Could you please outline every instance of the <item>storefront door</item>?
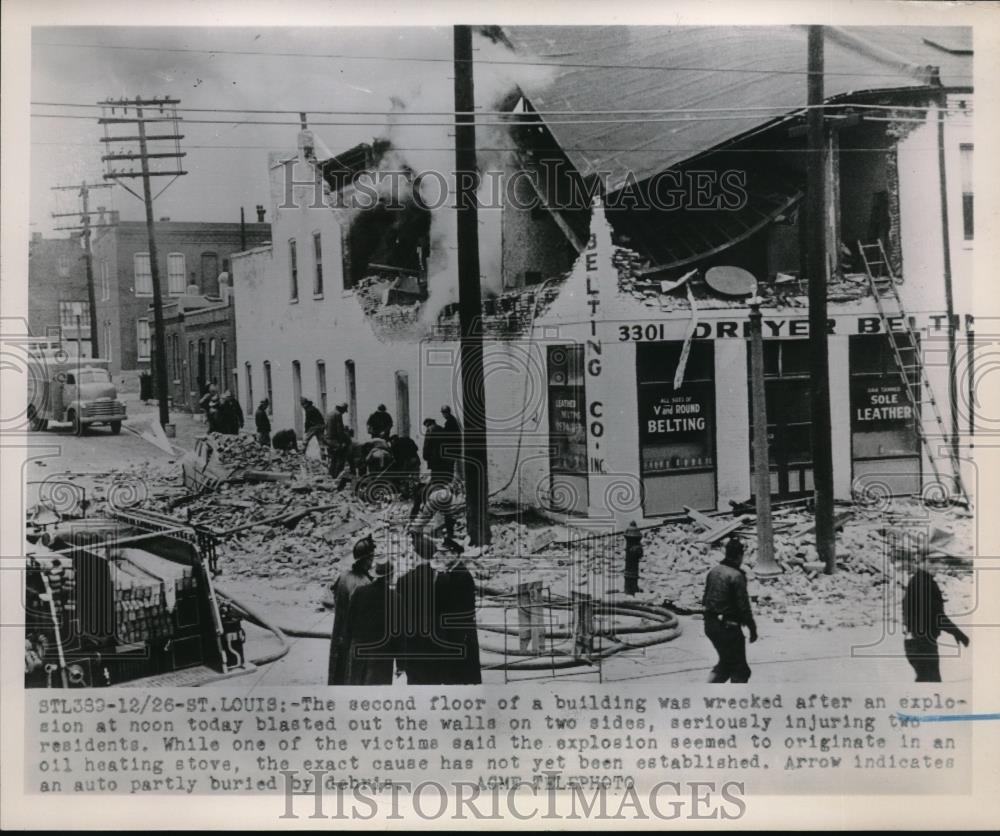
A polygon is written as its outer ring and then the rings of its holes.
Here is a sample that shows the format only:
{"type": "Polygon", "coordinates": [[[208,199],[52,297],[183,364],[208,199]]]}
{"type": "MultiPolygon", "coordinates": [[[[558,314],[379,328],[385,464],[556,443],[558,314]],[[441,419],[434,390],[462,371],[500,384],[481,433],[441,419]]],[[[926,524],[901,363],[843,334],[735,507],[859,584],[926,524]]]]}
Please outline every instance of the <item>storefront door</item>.
{"type": "MultiPolygon", "coordinates": [[[[768,445],[772,495],[780,499],[801,497],[812,493],[814,488],[811,435],[811,395],[808,340],[769,340],[764,342],[765,389],[768,429],[768,445]]],[[[756,467],[753,458],[753,408],[751,396],[750,405],[751,472],[756,467]]]]}

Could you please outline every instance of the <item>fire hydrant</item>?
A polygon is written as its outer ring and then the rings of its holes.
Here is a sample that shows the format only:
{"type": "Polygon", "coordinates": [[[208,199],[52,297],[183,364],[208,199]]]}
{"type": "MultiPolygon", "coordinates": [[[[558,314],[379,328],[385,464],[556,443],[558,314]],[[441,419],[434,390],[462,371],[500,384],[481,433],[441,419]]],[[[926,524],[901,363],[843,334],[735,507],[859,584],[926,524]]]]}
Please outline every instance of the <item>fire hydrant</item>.
{"type": "Polygon", "coordinates": [[[639,578],[639,563],[643,556],[642,535],[634,519],[624,532],[625,544],[624,590],[627,595],[634,595],[640,591],[638,584],[639,578]]]}

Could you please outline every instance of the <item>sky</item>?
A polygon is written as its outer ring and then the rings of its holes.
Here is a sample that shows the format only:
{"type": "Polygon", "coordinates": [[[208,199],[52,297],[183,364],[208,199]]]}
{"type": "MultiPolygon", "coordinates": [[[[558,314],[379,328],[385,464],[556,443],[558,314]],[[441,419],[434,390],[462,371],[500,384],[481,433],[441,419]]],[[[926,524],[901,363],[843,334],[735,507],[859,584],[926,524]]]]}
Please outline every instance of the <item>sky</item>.
{"type": "MultiPolygon", "coordinates": [[[[86,118],[31,118],[31,232],[62,236],[50,214],[77,209],[77,193],[51,191],[52,186],[103,182],[103,127],[97,124],[100,109],[66,105],[92,105],[107,98],[171,96],[180,100],[180,108],[288,110],[290,114],[182,113],[183,168],[189,173],[173,182],[155,202],[153,215],[179,221],[238,221],[243,206],[248,220],[255,220],[254,206],[268,203],[267,157],[269,150],[295,150],[299,111],[389,111],[395,96],[426,110],[428,103],[444,106],[452,102],[452,28],[332,28],[82,27],[36,27],[32,34],[32,114],[67,114],[86,118]],[[442,59],[430,62],[367,60],[360,57],[382,55],[442,59]],[[294,123],[283,126],[264,126],[240,120],[273,120],[294,123]],[[195,119],[225,120],[239,124],[196,124],[195,119]]],[[[321,140],[335,152],[386,133],[386,116],[315,116],[309,121],[352,122],[348,125],[312,126],[321,140]]],[[[143,220],[143,203],[118,186],[93,193],[92,205],[118,209],[125,220],[143,220]]],[[[446,133],[429,128],[419,140],[429,147],[439,147],[446,133]]],[[[131,183],[139,191],[142,181],[131,183]]]]}

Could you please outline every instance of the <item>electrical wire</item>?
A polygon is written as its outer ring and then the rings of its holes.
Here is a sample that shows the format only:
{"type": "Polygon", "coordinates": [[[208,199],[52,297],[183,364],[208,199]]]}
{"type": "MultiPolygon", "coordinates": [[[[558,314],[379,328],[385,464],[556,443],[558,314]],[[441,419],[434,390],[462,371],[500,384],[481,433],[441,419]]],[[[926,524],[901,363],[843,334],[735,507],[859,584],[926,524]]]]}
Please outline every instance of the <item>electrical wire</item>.
{"type": "MultiPolygon", "coordinates": [[[[461,61],[482,65],[523,67],[527,66],[575,69],[626,70],[668,72],[721,72],[742,74],[783,75],[806,76],[817,74],[827,77],[874,78],[913,78],[902,71],[887,72],[860,71],[852,72],[817,71],[769,68],[599,63],[533,60],[524,56],[507,60],[483,58],[457,59],[450,57],[381,55],[364,55],[344,53],[315,53],[239,50],[156,47],[129,45],[62,43],[35,41],[33,47],[80,48],[105,50],[122,50],[186,54],[229,55],[268,57],[415,63],[441,63],[451,65],[461,61]]],[[[954,78],[973,78],[973,73],[948,73],[954,78]]]]}

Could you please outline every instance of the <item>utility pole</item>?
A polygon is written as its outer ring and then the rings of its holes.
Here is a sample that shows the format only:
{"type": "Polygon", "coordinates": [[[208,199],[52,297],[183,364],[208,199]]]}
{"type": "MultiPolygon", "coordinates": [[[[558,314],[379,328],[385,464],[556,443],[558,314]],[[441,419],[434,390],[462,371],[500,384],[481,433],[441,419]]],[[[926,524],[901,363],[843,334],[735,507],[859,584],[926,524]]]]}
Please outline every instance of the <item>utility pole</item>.
{"type": "Polygon", "coordinates": [[[475,131],[472,32],[469,26],[456,25],[454,29],[454,71],[456,188],[459,312],[461,335],[460,349],[464,422],[464,462],[467,526],[471,544],[480,547],[488,545],[491,539],[488,518],[488,463],[486,429],[486,409],[478,236],[477,188],[478,180],[475,131]]]}
{"type": "Polygon", "coordinates": [[[755,285],[753,297],[749,300],[750,310],[750,336],[751,384],[753,415],[755,482],[755,503],[756,507],[758,552],[755,567],[755,576],[771,576],[780,574],[781,570],[774,558],[774,550],[771,496],[771,481],[768,442],[768,426],[766,410],[766,397],[762,327],[761,299],[755,285]]]}
{"type": "Polygon", "coordinates": [[[825,572],[832,575],[836,570],[836,555],[833,516],[833,480],[827,326],[828,265],[826,226],[826,133],[823,109],[824,97],[824,26],[812,25],[808,28],[807,135],[807,198],[806,225],[811,378],[812,445],[816,528],[816,546],[819,560],[825,564],[825,572]]]}
{"type": "MultiPolygon", "coordinates": [[[[91,245],[91,229],[111,226],[115,224],[91,224],[90,217],[92,213],[89,209],[89,190],[96,188],[111,188],[112,184],[101,184],[89,185],[84,181],[78,186],[56,186],[51,189],[59,191],[78,190],[81,201],[81,211],[77,213],[53,213],[51,217],[81,217],[81,225],[77,227],[55,227],[59,230],[68,230],[80,233],[84,247],[84,255],[87,283],[90,325],[91,358],[99,359],[98,328],[98,320],[94,282],[91,245]]],[[[77,337],[78,343],[81,337],[78,323],[77,337]]]]}
{"type": "Polygon", "coordinates": [[[169,422],[169,414],[165,341],[159,267],[153,216],[153,200],[174,181],[170,181],[154,197],[151,187],[151,178],[155,176],[168,176],[174,179],[187,173],[181,169],[165,171],[150,169],[150,159],[176,160],[178,165],[185,153],[180,151],[179,141],[184,137],[177,132],[178,117],[176,107],[180,100],[168,98],[147,100],[137,96],[134,100],[108,100],[99,103],[106,114],[98,122],[106,127],[103,142],[138,142],[138,154],[131,151],[104,154],[101,159],[108,164],[109,171],[104,175],[105,179],[115,180],[133,195],[144,201],[153,299],[155,338],[153,364],[153,377],[158,399],[160,424],[166,426],[169,422]],[[137,124],[137,136],[109,136],[108,131],[109,124],[137,124]],[[171,123],[174,133],[149,135],[146,131],[146,123],[171,123]],[[147,144],[154,141],[173,141],[173,150],[151,153],[147,144]],[[116,161],[140,162],[140,170],[119,171],[113,167],[116,161]],[[121,180],[141,177],[143,185],[141,197],[121,180]],[[144,108],[157,108],[158,115],[144,116],[144,108]],[[123,111],[122,117],[117,115],[118,108],[123,111]],[[130,109],[134,109],[136,115],[130,116],[130,109]]]}

